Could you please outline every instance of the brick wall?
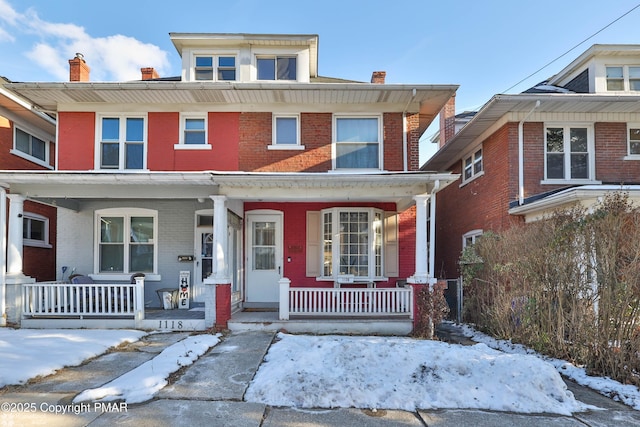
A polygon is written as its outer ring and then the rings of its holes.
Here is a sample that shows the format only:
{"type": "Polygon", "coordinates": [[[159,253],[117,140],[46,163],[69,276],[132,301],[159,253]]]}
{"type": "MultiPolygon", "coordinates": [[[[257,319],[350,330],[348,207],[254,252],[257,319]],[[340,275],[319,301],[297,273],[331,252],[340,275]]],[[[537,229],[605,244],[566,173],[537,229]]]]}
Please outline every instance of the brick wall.
{"type": "MultiPolygon", "coordinates": [[[[8,119],[0,115],[0,154],[0,169],[7,170],[37,170],[46,169],[46,168],[17,155],[12,154],[9,152],[13,149],[14,143],[14,123],[8,119]]],[[[53,165],[55,157],[55,144],[49,140],[50,154],[49,158],[50,160],[49,164],[53,165]]],[[[28,133],[27,129],[22,129],[24,130],[28,133]]]]}
{"type": "Polygon", "coordinates": [[[628,153],[627,142],[627,123],[596,123],[594,127],[595,137],[596,173],[596,178],[604,183],[635,184],[640,184],[640,161],[634,160],[623,160],[628,153]]]}

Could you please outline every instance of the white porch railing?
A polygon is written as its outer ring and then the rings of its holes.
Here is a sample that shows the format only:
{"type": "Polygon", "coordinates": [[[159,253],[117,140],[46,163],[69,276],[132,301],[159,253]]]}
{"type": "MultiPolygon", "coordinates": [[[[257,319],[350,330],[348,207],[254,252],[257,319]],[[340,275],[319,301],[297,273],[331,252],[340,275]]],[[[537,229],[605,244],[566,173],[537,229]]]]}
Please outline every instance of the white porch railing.
{"type": "Polygon", "coordinates": [[[290,279],[284,278],[279,281],[280,288],[279,309],[279,320],[289,320],[290,315],[303,316],[365,316],[374,317],[397,316],[407,316],[413,320],[413,291],[411,287],[403,288],[290,288],[290,279]]]}
{"type": "Polygon", "coordinates": [[[55,282],[47,282],[22,285],[22,315],[28,317],[42,316],[66,318],[73,317],[97,317],[106,316],[133,317],[141,320],[143,316],[143,280],[135,284],[74,284],[55,282]]]}

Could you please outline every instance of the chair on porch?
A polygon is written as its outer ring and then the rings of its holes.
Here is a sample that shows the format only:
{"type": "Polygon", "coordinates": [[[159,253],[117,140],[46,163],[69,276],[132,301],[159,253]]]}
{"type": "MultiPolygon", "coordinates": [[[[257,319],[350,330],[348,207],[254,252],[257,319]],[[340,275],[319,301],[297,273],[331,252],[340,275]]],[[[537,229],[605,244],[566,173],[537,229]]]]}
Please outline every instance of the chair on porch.
{"type": "MultiPolygon", "coordinates": [[[[83,312],[88,312],[95,311],[99,304],[100,297],[99,292],[94,288],[90,286],[80,290],[76,290],[75,292],[82,292],[79,301],[80,307],[77,308],[83,312]]],[[[95,283],[91,277],[83,275],[74,275],[70,278],[73,285],[94,285],[95,283]]]]}

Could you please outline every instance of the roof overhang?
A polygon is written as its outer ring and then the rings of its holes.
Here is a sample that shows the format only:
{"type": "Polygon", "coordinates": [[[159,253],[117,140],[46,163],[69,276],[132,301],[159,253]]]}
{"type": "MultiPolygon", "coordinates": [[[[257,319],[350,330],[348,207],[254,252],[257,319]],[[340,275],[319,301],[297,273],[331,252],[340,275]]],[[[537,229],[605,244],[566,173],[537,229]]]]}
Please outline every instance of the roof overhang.
{"type": "Polygon", "coordinates": [[[14,193],[55,205],[74,208],[83,199],[205,199],[212,195],[224,195],[231,199],[246,201],[307,202],[392,202],[397,204],[400,211],[412,205],[414,196],[433,193],[455,181],[460,176],[447,173],[438,174],[419,172],[387,172],[371,174],[317,173],[174,172],[144,172],[134,173],[90,172],[0,171],[0,183],[14,193]]]}
{"type": "Polygon", "coordinates": [[[64,111],[99,111],[110,106],[143,105],[147,111],[180,111],[185,108],[206,108],[222,111],[242,112],[251,111],[272,111],[279,106],[283,108],[296,107],[306,112],[358,111],[363,112],[397,112],[420,113],[419,131],[424,132],[443,106],[456,92],[458,85],[428,85],[349,83],[280,83],[196,82],[138,81],[118,83],[100,82],[13,83],[6,86],[24,97],[29,99],[43,111],[57,112],[64,111]]]}
{"type": "Polygon", "coordinates": [[[522,120],[535,106],[539,100],[540,104],[535,110],[536,114],[547,113],[640,113],[640,95],[567,94],[530,94],[496,95],[480,109],[478,113],[443,147],[436,152],[423,166],[423,170],[441,171],[450,169],[454,163],[458,161],[472,145],[480,144],[479,137],[486,136],[485,132],[497,123],[522,120]]]}
{"type": "Polygon", "coordinates": [[[14,116],[12,118],[17,118],[35,127],[43,130],[55,136],[55,120],[49,116],[41,112],[34,109],[33,105],[15,94],[4,87],[7,83],[0,77],[0,111],[4,109],[14,116]]]}
{"type": "Polygon", "coordinates": [[[546,218],[553,214],[554,211],[578,205],[590,210],[606,196],[614,192],[620,192],[625,193],[629,196],[629,200],[637,205],[640,203],[640,185],[585,185],[567,189],[537,200],[533,202],[511,208],[508,212],[513,215],[519,215],[524,216],[526,222],[531,222],[546,218]]]}

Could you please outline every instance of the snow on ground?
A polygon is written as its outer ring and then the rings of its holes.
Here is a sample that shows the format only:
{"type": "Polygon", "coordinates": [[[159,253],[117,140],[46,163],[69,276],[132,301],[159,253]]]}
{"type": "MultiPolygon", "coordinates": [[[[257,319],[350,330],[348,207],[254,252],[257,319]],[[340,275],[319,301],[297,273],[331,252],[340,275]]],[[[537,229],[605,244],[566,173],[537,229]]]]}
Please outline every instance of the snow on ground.
{"type": "Polygon", "coordinates": [[[32,378],[49,375],[66,366],[73,366],[81,364],[85,360],[103,353],[109,348],[125,342],[135,342],[145,335],[145,332],[133,330],[57,330],[53,329],[45,330],[40,330],[0,328],[0,383],[0,387],[7,385],[23,384],[32,378]]]}
{"type": "Polygon", "coordinates": [[[569,362],[559,359],[552,358],[535,353],[534,351],[522,345],[513,343],[505,340],[497,340],[487,335],[477,331],[468,325],[464,325],[462,328],[464,334],[476,342],[483,343],[492,348],[511,354],[528,354],[535,355],[553,365],[559,373],[581,385],[586,386],[604,395],[621,402],[640,411],[640,389],[632,385],[626,385],[607,377],[596,377],[587,375],[585,368],[576,366],[569,362]]]}
{"type": "Polygon", "coordinates": [[[220,340],[220,334],[214,335],[203,334],[190,336],[164,349],[160,354],[131,371],[126,373],[101,387],[84,391],[74,398],[74,403],[90,401],[105,401],[122,400],[128,403],[140,403],[150,399],[168,383],[167,378],[174,372],[184,366],[189,366],[210,348],[216,345],[220,340]]]}
{"type": "Polygon", "coordinates": [[[304,408],[330,408],[343,407],[396,409],[412,411],[418,409],[472,408],[525,413],[552,413],[567,415],[592,408],[575,399],[553,366],[534,356],[523,354],[506,354],[482,344],[468,347],[435,341],[417,340],[408,338],[287,335],[280,333],[278,342],[272,345],[245,395],[245,400],[277,406],[288,406],[304,408]]]}

